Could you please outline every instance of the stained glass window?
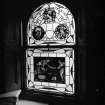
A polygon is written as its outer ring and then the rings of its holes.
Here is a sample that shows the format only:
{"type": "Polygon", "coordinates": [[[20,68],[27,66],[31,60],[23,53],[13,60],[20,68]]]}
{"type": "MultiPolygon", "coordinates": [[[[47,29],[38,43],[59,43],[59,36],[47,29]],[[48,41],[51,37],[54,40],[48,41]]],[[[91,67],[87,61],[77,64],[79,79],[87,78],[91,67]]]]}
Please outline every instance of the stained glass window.
{"type": "Polygon", "coordinates": [[[70,46],[75,46],[75,23],[74,18],[72,14],[68,8],[61,4],[54,2],[49,2],[51,3],[41,5],[41,6],[36,9],[31,15],[28,22],[27,29],[27,42],[26,55],[26,80],[27,88],[31,90],[37,91],[52,92],[56,94],[65,94],[70,95],[75,93],[75,66],[74,57],[75,51],[73,47],[70,46]],[[60,47],[63,45],[62,49],[60,47]]]}
{"type": "Polygon", "coordinates": [[[36,9],[32,14],[30,17],[28,24],[27,31],[27,37],[28,45],[30,46],[34,46],[41,45],[39,46],[46,45],[74,45],[75,43],[75,24],[73,16],[69,9],[62,5],[58,3],[52,3],[52,2],[47,4],[41,5],[39,8],[41,9],[36,9]]]}
{"type": "Polygon", "coordinates": [[[27,83],[27,87],[30,89],[36,89],[48,91],[59,92],[67,93],[69,94],[74,93],[74,50],[72,48],[54,49],[49,50],[47,49],[45,50],[41,49],[37,49],[31,48],[26,51],[26,59],[27,57],[26,66],[27,83]]]}

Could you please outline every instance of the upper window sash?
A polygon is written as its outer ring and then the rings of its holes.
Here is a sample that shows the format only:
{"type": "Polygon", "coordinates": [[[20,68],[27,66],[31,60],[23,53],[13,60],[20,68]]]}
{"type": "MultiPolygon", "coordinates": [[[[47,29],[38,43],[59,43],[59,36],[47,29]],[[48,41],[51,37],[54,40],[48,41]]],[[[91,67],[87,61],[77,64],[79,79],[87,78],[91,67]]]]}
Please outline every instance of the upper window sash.
{"type": "Polygon", "coordinates": [[[27,45],[30,46],[38,46],[55,45],[55,46],[58,45],[75,45],[76,41],[75,28],[75,21],[73,16],[69,9],[63,5],[55,2],[51,2],[47,4],[44,4],[40,6],[36,9],[34,10],[29,19],[27,26],[27,45]]]}

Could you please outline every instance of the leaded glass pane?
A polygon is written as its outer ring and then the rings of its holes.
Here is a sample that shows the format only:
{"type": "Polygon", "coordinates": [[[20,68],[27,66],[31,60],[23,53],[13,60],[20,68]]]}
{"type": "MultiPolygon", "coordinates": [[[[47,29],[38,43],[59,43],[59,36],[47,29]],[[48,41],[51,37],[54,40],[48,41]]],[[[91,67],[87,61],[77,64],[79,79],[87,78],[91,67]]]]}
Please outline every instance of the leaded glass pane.
{"type": "Polygon", "coordinates": [[[27,36],[28,46],[34,46],[41,45],[39,46],[50,45],[74,45],[75,43],[75,23],[74,18],[72,14],[68,8],[63,5],[60,4],[55,2],[50,2],[50,3],[42,5],[35,10],[31,15],[28,22],[27,29],[27,36]]]}
{"type": "Polygon", "coordinates": [[[27,82],[27,87],[28,89],[32,89],[36,90],[38,89],[40,91],[44,91],[58,93],[66,94],[71,95],[69,94],[74,94],[74,72],[75,74],[74,67],[74,50],[71,48],[61,48],[63,49],[57,48],[45,48],[47,49],[41,48],[37,49],[33,48],[30,48],[26,50],[26,64],[27,82]]]}

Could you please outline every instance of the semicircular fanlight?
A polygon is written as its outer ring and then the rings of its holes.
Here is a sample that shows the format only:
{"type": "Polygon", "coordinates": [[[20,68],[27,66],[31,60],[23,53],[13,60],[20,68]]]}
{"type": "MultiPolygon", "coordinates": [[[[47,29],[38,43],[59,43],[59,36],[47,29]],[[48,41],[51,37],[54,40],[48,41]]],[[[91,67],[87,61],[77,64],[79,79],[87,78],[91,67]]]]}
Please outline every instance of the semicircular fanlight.
{"type": "Polygon", "coordinates": [[[75,23],[74,18],[70,10],[65,6],[59,3],[53,2],[49,2],[51,3],[47,3],[40,6],[33,11],[29,19],[27,27],[27,34],[28,44],[29,46],[44,45],[48,45],[46,44],[53,45],[74,45],[75,43],[75,23]]]}

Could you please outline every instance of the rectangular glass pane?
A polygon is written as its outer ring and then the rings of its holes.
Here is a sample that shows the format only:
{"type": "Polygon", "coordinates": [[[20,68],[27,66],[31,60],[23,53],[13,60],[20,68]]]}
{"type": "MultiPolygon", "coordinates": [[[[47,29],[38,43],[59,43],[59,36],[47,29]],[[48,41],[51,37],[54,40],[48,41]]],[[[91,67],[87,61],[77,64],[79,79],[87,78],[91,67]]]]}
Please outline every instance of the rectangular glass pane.
{"type": "Polygon", "coordinates": [[[26,64],[27,88],[30,89],[37,89],[49,92],[49,91],[52,92],[57,93],[61,92],[71,95],[69,94],[74,94],[74,84],[75,86],[74,80],[74,76],[75,72],[74,67],[74,50],[71,48],[64,48],[62,49],[56,48],[48,50],[49,49],[34,49],[30,48],[32,49],[27,49],[26,54],[26,64]]]}

